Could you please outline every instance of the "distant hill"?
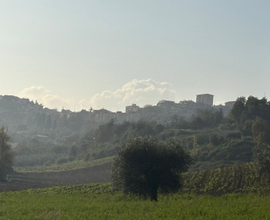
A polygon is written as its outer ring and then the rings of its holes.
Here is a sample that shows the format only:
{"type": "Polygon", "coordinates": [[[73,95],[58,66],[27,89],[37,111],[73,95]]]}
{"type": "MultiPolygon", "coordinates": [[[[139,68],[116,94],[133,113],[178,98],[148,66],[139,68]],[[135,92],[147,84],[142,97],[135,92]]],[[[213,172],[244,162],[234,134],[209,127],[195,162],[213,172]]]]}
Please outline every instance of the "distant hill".
{"type": "MultiPolygon", "coordinates": [[[[181,142],[185,149],[189,151],[196,162],[191,169],[196,170],[209,169],[228,166],[252,161],[252,150],[255,144],[252,137],[249,132],[242,133],[242,127],[238,128],[237,120],[232,117],[224,117],[224,113],[222,107],[218,108],[204,105],[200,108],[193,101],[187,101],[181,104],[176,104],[172,102],[159,102],[157,106],[145,106],[144,108],[132,107],[127,113],[117,112],[111,112],[105,109],[73,112],[69,110],[60,110],[44,108],[42,104],[13,96],[0,96],[0,125],[6,127],[13,141],[12,146],[15,153],[15,166],[28,166],[61,164],[76,160],[93,160],[113,156],[119,149],[125,140],[139,136],[152,136],[162,141],[166,141],[173,138],[181,142]],[[183,112],[188,112],[189,117],[183,117],[183,112]]],[[[239,126],[243,124],[243,128],[247,128],[246,124],[242,122],[239,126]]],[[[237,114],[241,113],[240,109],[237,114]]]]}
{"type": "Polygon", "coordinates": [[[71,112],[73,111],[63,109],[60,111],[53,109],[46,108],[41,104],[36,101],[34,102],[27,99],[9,95],[0,96],[0,126],[4,126],[8,128],[14,142],[21,142],[36,137],[39,139],[45,139],[46,137],[51,141],[59,142],[64,138],[73,134],[80,136],[92,129],[96,129],[101,125],[108,123],[112,120],[116,123],[120,124],[126,122],[137,122],[141,120],[148,122],[156,122],[165,125],[181,118],[189,119],[195,116],[200,110],[209,109],[212,111],[218,111],[222,108],[223,114],[227,115],[230,108],[223,106],[216,106],[212,107],[201,103],[196,103],[192,101],[183,101],[179,103],[175,103],[171,101],[161,101],[157,103],[157,106],[150,106],[148,105],[142,108],[135,105],[129,107],[128,105],[126,113],[120,112],[112,112],[106,109],[94,110],[92,108],[89,110],[83,110],[79,112],[71,112]]]}

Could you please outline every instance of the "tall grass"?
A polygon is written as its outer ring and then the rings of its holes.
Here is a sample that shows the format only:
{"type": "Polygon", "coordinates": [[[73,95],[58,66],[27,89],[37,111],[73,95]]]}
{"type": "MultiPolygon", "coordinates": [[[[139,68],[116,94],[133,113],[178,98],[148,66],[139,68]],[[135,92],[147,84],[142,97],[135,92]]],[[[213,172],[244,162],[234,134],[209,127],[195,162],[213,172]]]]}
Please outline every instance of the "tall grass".
{"type": "Polygon", "coordinates": [[[110,219],[129,220],[176,219],[186,220],[195,219],[219,220],[232,219],[236,220],[259,219],[270,219],[270,196],[262,196],[254,194],[228,194],[221,196],[186,194],[176,194],[159,196],[159,202],[146,201],[137,197],[125,196],[118,193],[114,194],[110,192],[102,191],[102,186],[108,189],[109,185],[102,185],[95,184],[81,187],[67,187],[63,188],[59,187],[49,188],[41,190],[31,190],[19,192],[14,192],[0,193],[0,219],[5,220],[10,219],[14,220],[33,219],[39,220],[44,219],[90,219],[101,220],[110,219]]]}

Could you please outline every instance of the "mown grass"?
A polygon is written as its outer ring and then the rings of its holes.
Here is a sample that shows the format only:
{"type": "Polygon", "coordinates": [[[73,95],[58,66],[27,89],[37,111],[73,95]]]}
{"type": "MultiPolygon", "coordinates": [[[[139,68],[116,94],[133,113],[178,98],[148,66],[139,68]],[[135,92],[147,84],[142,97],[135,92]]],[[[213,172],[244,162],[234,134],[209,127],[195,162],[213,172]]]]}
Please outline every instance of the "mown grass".
{"type": "Polygon", "coordinates": [[[57,172],[61,171],[74,170],[82,168],[90,167],[103,164],[108,163],[113,161],[113,156],[112,156],[110,157],[109,157],[93,160],[90,161],[78,160],[62,164],[55,164],[51,166],[42,166],[22,167],[13,167],[16,172],[57,172]]]}
{"type": "Polygon", "coordinates": [[[227,194],[220,196],[185,194],[159,195],[159,202],[153,202],[141,199],[137,197],[126,196],[119,193],[112,193],[110,184],[91,184],[87,185],[64,187],[57,187],[17,192],[12,192],[0,193],[0,219],[5,220],[9,219],[13,220],[34,219],[38,220],[47,219],[96,219],[100,220],[111,219],[149,220],[154,219],[179,219],[183,220],[196,219],[219,220],[232,219],[237,220],[260,219],[270,219],[270,195],[264,196],[256,194],[227,194]]]}

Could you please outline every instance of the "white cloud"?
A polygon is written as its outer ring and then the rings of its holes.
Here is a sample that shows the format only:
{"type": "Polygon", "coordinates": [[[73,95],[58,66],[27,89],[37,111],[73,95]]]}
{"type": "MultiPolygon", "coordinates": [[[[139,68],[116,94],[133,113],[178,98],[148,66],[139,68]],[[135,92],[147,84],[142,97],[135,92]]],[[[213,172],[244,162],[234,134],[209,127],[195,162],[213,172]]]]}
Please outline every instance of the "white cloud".
{"type": "Polygon", "coordinates": [[[148,104],[155,104],[159,101],[164,99],[169,100],[174,100],[176,92],[170,88],[170,84],[165,82],[159,83],[152,79],[142,80],[138,80],[134,79],[124,85],[119,89],[115,91],[110,91],[108,90],[101,93],[97,94],[89,100],[85,100],[81,101],[81,106],[85,105],[92,106],[94,109],[103,108],[109,109],[114,111],[117,110],[124,110],[125,106],[130,105],[134,103],[141,106],[148,104]]]}
{"type": "Polygon", "coordinates": [[[76,101],[71,99],[67,99],[51,93],[52,92],[41,86],[34,86],[25,89],[19,93],[19,96],[28,98],[32,100],[37,100],[45,106],[51,108],[56,108],[60,109],[63,107],[71,109],[74,106],[80,106],[80,109],[88,109],[91,107],[94,109],[98,109],[103,108],[114,111],[119,110],[124,110],[126,105],[130,105],[134,103],[140,106],[143,106],[147,104],[155,104],[161,100],[174,100],[175,98],[176,92],[170,88],[171,86],[169,83],[165,82],[160,83],[152,79],[142,80],[138,80],[134,79],[115,91],[106,90],[93,96],[92,98],[88,99],[84,99],[76,101]]]}
{"type": "Polygon", "coordinates": [[[45,87],[41,86],[32,86],[21,91],[18,96],[23,98],[27,98],[34,101],[38,101],[38,103],[42,104],[46,107],[51,108],[56,108],[59,110],[63,108],[69,108],[74,104],[74,100],[70,99],[66,99],[59,96],[51,93],[51,91],[47,90],[45,87]]]}

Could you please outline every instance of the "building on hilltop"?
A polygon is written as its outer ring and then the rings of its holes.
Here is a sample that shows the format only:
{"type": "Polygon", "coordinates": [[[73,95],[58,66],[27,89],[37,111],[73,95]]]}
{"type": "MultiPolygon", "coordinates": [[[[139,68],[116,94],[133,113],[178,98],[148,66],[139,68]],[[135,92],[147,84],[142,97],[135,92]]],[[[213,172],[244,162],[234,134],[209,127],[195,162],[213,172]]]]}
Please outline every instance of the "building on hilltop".
{"type": "Polygon", "coordinates": [[[200,94],[196,96],[196,103],[201,103],[206,104],[210,106],[213,106],[213,103],[214,95],[208,94],[200,94]]]}
{"type": "Polygon", "coordinates": [[[130,105],[132,106],[126,106],[126,113],[134,113],[136,112],[141,108],[135,104],[130,105]]]}
{"type": "Polygon", "coordinates": [[[228,108],[232,109],[236,101],[227,101],[229,102],[225,102],[225,107],[229,107],[228,108]]]}

